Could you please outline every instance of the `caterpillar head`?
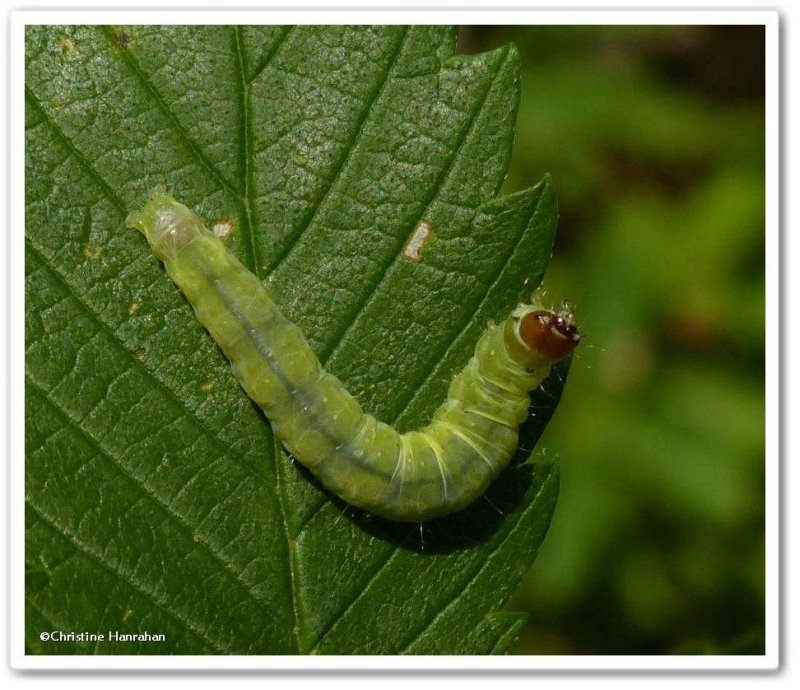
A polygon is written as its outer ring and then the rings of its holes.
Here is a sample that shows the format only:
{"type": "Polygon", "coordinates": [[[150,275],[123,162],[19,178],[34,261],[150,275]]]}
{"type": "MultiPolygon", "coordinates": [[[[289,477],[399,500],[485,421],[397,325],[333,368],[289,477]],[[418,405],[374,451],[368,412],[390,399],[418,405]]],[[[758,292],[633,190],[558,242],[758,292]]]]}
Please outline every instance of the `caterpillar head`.
{"type": "Polygon", "coordinates": [[[581,336],[570,307],[565,302],[559,310],[544,309],[540,304],[520,304],[512,313],[508,323],[516,347],[512,349],[518,353],[520,361],[525,363],[543,359],[549,362],[554,362],[563,358],[570,354],[580,342],[581,336]]]}

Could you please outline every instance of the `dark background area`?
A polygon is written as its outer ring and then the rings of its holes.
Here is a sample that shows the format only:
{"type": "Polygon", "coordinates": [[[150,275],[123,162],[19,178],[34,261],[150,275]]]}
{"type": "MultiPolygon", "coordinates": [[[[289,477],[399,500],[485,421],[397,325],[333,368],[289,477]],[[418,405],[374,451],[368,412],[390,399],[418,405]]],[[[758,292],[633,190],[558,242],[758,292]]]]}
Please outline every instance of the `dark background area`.
{"type": "Polygon", "coordinates": [[[570,298],[585,335],[560,407],[537,449],[538,455],[559,460],[562,476],[561,498],[544,549],[509,608],[528,611],[531,617],[514,651],[531,654],[762,654],[764,649],[764,40],[763,26],[593,26],[509,27],[463,27],[459,49],[472,54],[513,41],[522,53],[522,95],[515,146],[506,191],[526,188],[551,172],[559,195],[561,215],[553,261],[544,282],[551,300],[570,298]]]}

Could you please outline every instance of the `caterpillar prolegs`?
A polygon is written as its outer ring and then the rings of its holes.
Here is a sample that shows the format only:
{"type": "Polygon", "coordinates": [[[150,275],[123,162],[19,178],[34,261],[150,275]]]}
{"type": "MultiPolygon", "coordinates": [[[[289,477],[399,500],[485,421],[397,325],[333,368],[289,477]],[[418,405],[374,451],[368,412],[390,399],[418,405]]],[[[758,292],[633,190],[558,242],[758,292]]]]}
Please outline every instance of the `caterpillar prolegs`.
{"type": "Polygon", "coordinates": [[[336,377],[324,370],[299,328],[284,317],[257,277],[245,269],[195,213],[162,190],[155,190],[142,210],[129,215],[127,224],[143,232],[154,253],[195,310],[197,316],[229,359],[234,373],[249,397],[264,411],[278,437],[293,456],[306,467],[331,491],[348,503],[394,521],[419,522],[458,511],[480,496],[509,462],[518,445],[518,426],[529,416],[529,393],[547,377],[553,363],[571,353],[581,338],[570,311],[551,311],[536,303],[518,305],[503,322],[489,327],[479,338],[473,355],[464,369],[452,379],[446,401],[436,410],[429,424],[418,430],[403,433],[369,415],[336,377]]]}

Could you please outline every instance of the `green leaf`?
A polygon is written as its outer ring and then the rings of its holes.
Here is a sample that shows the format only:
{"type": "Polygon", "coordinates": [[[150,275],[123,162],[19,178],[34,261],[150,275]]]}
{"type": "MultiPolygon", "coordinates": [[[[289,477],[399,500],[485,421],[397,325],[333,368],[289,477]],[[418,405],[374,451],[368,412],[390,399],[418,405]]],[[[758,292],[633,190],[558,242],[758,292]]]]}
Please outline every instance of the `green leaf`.
{"type": "Polygon", "coordinates": [[[425,421],[444,397],[450,373],[465,364],[487,319],[501,317],[539,282],[550,256],[557,206],[549,180],[519,194],[495,199],[508,162],[518,97],[518,58],[513,46],[474,56],[454,55],[455,30],[439,27],[40,27],[27,30],[26,422],[27,464],[27,643],[29,654],[66,653],[492,653],[503,651],[519,631],[521,616],[497,613],[535,557],[547,530],[557,497],[557,474],[553,466],[523,461],[555,408],[566,371],[564,366],[536,396],[522,456],[474,506],[457,515],[420,526],[388,523],[349,509],[320,489],[311,476],[286,458],[264,418],[238,387],[228,364],[138,234],[126,229],[124,218],[160,182],[209,221],[232,228],[228,247],[261,278],[289,317],[301,326],[320,356],[374,414],[407,430],[425,421]],[[49,630],[165,634],[165,641],[44,643],[38,632],[49,630]],[[402,247],[423,218],[435,228],[418,261],[402,257],[402,247]]]}

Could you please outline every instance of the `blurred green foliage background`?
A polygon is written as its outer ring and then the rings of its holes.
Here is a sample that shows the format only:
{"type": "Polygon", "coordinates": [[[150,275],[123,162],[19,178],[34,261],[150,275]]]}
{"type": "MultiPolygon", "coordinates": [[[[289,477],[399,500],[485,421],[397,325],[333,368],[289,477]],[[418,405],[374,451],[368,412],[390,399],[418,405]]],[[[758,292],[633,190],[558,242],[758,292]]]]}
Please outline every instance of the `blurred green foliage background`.
{"type": "Polygon", "coordinates": [[[569,296],[585,334],[562,403],[536,452],[561,461],[561,497],[545,547],[509,608],[530,611],[530,620],[514,652],[562,654],[758,654],[764,649],[764,125],[764,31],[762,27],[661,26],[486,27],[464,27],[459,48],[472,54],[514,41],[522,58],[522,99],[507,191],[528,187],[550,171],[559,195],[561,218],[554,256],[545,284],[552,299],[569,296]]]}

